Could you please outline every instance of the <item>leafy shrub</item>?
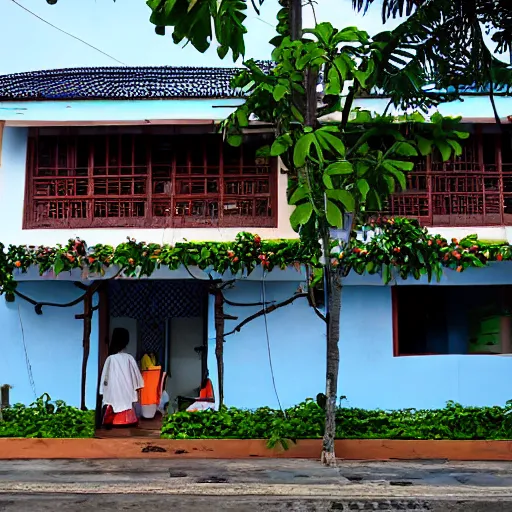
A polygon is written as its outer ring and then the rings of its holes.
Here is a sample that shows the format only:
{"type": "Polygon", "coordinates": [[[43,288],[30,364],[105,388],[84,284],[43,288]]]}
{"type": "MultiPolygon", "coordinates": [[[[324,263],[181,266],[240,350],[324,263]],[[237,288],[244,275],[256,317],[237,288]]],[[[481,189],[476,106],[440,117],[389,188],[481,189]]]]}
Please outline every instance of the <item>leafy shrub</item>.
{"type": "MultiPolygon", "coordinates": [[[[504,407],[466,407],[449,401],[444,409],[432,410],[405,409],[393,411],[373,410],[339,407],[336,414],[336,438],[355,439],[450,439],[454,440],[477,439],[512,439],[512,424],[509,419],[509,415],[512,411],[512,401],[504,407]]],[[[313,439],[322,437],[324,426],[324,410],[313,400],[309,399],[304,402],[283,412],[265,407],[254,410],[246,410],[234,408],[225,408],[220,411],[180,412],[166,417],[162,429],[162,437],[174,439],[202,438],[241,439],[269,439],[272,445],[281,440],[313,439]]]]}
{"type": "Polygon", "coordinates": [[[49,394],[45,394],[28,407],[21,404],[17,404],[2,410],[3,419],[0,423],[0,437],[50,438],[90,438],[94,436],[95,428],[95,411],[83,411],[67,405],[62,401],[58,400],[52,402],[49,394]]]}

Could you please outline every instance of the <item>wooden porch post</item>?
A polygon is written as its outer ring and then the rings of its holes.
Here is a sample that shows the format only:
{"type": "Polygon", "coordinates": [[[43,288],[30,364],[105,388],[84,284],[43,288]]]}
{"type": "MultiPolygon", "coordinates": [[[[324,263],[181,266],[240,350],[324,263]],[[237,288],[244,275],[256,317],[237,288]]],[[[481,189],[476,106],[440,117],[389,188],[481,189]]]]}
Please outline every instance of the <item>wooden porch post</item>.
{"type": "Polygon", "coordinates": [[[90,350],[90,339],[93,310],[93,300],[94,290],[89,287],[85,295],[83,303],[84,303],[84,311],[83,315],[76,315],[76,319],[83,319],[83,355],[81,381],[81,410],[87,410],[86,405],[86,388],[87,366],[90,350]]]}

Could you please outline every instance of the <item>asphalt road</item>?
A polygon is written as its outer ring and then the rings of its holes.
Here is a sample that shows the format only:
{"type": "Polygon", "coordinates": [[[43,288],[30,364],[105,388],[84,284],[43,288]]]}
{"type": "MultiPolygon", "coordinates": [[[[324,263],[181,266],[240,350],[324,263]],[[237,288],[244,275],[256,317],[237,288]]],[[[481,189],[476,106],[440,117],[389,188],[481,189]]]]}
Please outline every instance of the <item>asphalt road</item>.
{"type": "Polygon", "coordinates": [[[325,468],[315,461],[257,459],[244,461],[206,460],[139,460],[32,461],[0,461],[0,511],[48,512],[52,511],[105,512],[121,510],[143,510],[155,509],[179,511],[292,511],[407,510],[443,512],[493,512],[512,511],[512,463],[397,462],[377,463],[340,462],[338,468],[325,468]]]}

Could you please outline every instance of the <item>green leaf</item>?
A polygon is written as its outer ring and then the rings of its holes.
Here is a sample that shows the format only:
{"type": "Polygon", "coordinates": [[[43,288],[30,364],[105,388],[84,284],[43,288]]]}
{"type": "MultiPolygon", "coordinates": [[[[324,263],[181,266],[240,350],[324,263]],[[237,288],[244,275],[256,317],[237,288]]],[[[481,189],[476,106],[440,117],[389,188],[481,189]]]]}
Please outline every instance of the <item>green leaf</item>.
{"type": "Polygon", "coordinates": [[[368,41],[368,33],[364,31],[360,31],[357,27],[346,27],[340,31],[334,36],[333,43],[338,44],[342,42],[361,42],[363,43],[368,41]]]}
{"type": "Polygon", "coordinates": [[[462,155],[463,149],[462,151],[462,146],[455,140],[450,139],[446,141],[448,142],[448,144],[452,147],[454,151],[456,156],[458,156],[462,155]]]}
{"type": "Polygon", "coordinates": [[[211,256],[211,252],[205,247],[204,246],[201,250],[201,259],[207,259],[211,256]]]}
{"type": "Polygon", "coordinates": [[[442,124],[444,118],[443,117],[439,112],[435,112],[431,117],[431,122],[435,124],[442,124]]]}
{"type": "Polygon", "coordinates": [[[242,135],[236,134],[228,134],[227,137],[227,141],[231,146],[238,147],[242,144],[243,139],[242,135]]]}
{"type": "Polygon", "coordinates": [[[345,155],[345,147],[343,143],[339,138],[332,134],[328,132],[321,130],[317,130],[315,133],[318,139],[323,141],[329,145],[339,156],[344,157],[345,155]]]}
{"type": "Polygon", "coordinates": [[[436,140],[436,145],[441,154],[443,161],[445,162],[449,160],[451,156],[452,150],[451,146],[447,143],[446,142],[441,140],[436,140]]]}
{"type": "Polygon", "coordinates": [[[356,184],[359,191],[363,199],[364,201],[370,189],[370,187],[367,180],[362,178],[357,180],[356,184]]]}
{"type": "Polygon", "coordinates": [[[341,92],[341,83],[339,73],[335,67],[332,67],[329,69],[327,83],[324,91],[326,95],[339,95],[341,92]]]}
{"type": "Polygon", "coordinates": [[[306,224],[310,218],[313,211],[313,206],[309,202],[297,206],[290,216],[290,221],[293,228],[296,229],[300,226],[306,224]]]}
{"type": "Polygon", "coordinates": [[[279,101],[289,92],[288,88],[281,84],[277,84],[279,85],[276,85],[273,91],[273,96],[274,100],[278,102],[279,101]]]}
{"type": "Polygon", "coordinates": [[[328,45],[330,40],[334,33],[334,29],[331,23],[327,22],[323,22],[319,24],[312,30],[305,30],[304,33],[311,33],[315,35],[324,45],[328,45]]]}
{"type": "Polygon", "coordinates": [[[392,194],[395,192],[395,181],[392,177],[385,175],[383,176],[382,176],[387,185],[388,191],[391,195],[392,194]]]}
{"type": "Polygon", "coordinates": [[[431,152],[433,141],[418,135],[419,136],[416,136],[418,147],[422,156],[426,156],[430,154],[431,152]]]}
{"type": "Polygon", "coordinates": [[[405,142],[399,142],[395,144],[393,148],[396,154],[403,156],[418,156],[418,153],[416,149],[412,144],[405,142]]]}
{"type": "MultiPolygon", "coordinates": [[[[227,46],[222,45],[217,47],[217,51],[218,55],[221,60],[226,56],[229,51],[229,47],[227,46]]],[[[163,35],[165,35],[165,31],[164,34],[160,34],[163,35]]],[[[165,27],[163,27],[164,29],[165,30],[165,27]]]]}
{"type": "Polygon", "coordinates": [[[388,166],[390,167],[386,167],[386,169],[389,173],[393,175],[400,185],[401,189],[404,190],[406,189],[406,179],[405,175],[402,171],[398,170],[392,166],[388,166]]]}
{"type": "Polygon", "coordinates": [[[331,164],[326,168],[325,173],[331,176],[349,174],[353,172],[353,168],[351,163],[347,161],[339,161],[331,164]]]}
{"type": "Polygon", "coordinates": [[[385,264],[383,264],[382,267],[382,275],[384,283],[384,284],[388,284],[390,282],[391,278],[391,274],[389,265],[385,264]]]}
{"type": "Polygon", "coordinates": [[[244,109],[240,108],[236,110],[236,116],[240,127],[247,127],[249,124],[247,113],[244,109]]]}
{"type": "Polygon", "coordinates": [[[328,174],[324,173],[322,177],[323,182],[326,188],[329,189],[333,189],[334,187],[331,177],[328,174]]]}
{"type": "Polygon", "coordinates": [[[291,107],[291,111],[296,120],[299,121],[302,125],[304,122],[304,117],[298,109],[292,103],[291,107]]]}
{"type": "Polygon", "coordinates": [[[453,133],[460,139],[465,140],[463,139],[468,139],[470,135],[468,132],[454,131],[453,133]]]}
{"type": "Polygon", "coordinates": [[[271,147],[268,145],[264,145],[256,150],[255,156],[258,158],[263,158],[271,156],[270,150],[271,152],[271,147]]]}
{"type": "Polygon", "coordinates": [[[278,156],[282,154],[291,147],[293,143],[290,134],[286,133],[277,138],[273,143],[270,150],[270,156],[278,156]]]}
{"type": "Polygon", "coordinates": [[[56,277],[58,275],[64,270],[65,265],[63,260],[61,256],[60,255],[56,257],[53,270],[56,277]]]}
{"type": "Polygon", "coordinates": [[[355,208],[355,200],[353,196],[349,191],[336,189],[337,190],[326,190],[325,193],[328,198],[333,200],[338,201],[343,205],[347,212],[353,212],[355,208]]]}
{"type": "Polygon", "coordinates": [[[337,69],[341,75],[342,79],[346,78],[349,72],[349,67],[346,60],[343,56],[339,56],[334,59],[334,65],[337,69]]]}
{"type": "Polygon", "coordinates": [[[308,190],[307,188],[303,186],[299,186],[294,192],[290,198],[289,200],[289,204],[294,205],[300,201],[308,197],[308,190]]]}
{"type": "Polygon", "coordinates": [[[370,167],[367,163],[358,161],[360,162],[358,162],[355,163],[356,171],[357,176],[360,177],[364,176],[368,171],[370,168],[370,167]]]}
{"type": "Polygon", "coordinates": [[[370,112],[368,111],[362,110],[358,110],[354,119],[352,122],[356,124],[364,124],[372,122],[372,116],[370,112]]]}
{"type": "Polygon", "coordinates": [[[400,160],[395,160],[389,159],[382,162],[384,163],[382,164],[387,163],[396,168],[406,171],[412,171],[414,167],[414,163],[400,160]]]}
{"type": "Polygon", "coordinates": [[[313,133],[307,133],[302,135],[295,145],[293,158],[295,167],[304,167],[306,160],[310,153],[310,149],[311,145],[315,141],[315,137],[313,133]]]}
{"type": "Polygon", "coordinates": [[[321,48],[316,48],[312,51],[308,51],[305,55],[297,59],[296,66],[297,70],[301,71],[312,61],[319,58],[323,58],[325,55],[325,51],[321,48]]]}
{"type": "Polygon", "coordinates": [[[339,228],[343,226],[343,217],[341,211],[336,204],[329,200],[328,199],[326,207],[326,216],[328,223],[332,226],[338,227],[339,228]]]}

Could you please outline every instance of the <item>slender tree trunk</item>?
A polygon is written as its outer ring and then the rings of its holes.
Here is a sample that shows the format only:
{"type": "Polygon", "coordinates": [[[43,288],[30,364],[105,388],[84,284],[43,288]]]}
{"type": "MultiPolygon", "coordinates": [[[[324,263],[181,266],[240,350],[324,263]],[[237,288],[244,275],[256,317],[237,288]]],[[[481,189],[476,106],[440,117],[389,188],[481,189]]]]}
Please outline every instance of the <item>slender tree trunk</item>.
{"type": "Polygon", "coordinates": [[[84,300],[83,329],[83,359],[82,364],[81,387],[81,410],[87,410],[86,405],[86,388],[87,366],[90,350],[90,341],[93,307],[92,303],[93,295],[89,290],[85,296],[84,300]]]}
{"type": "Polygon", "coordinates": [[[224,336],[225,321],[224,323],[223,297],[222,290],[218,289],[215,292],[215,304],[214,308],[215,316],[216,342],[215,354],[217,362],[218,376],[219,402],[219,410],[224,404],[224,363],[223,358],[224,336]]]}
{"type": "MultiPolygon", "coordinates": [[[[325,224],[319,228],[324,247],[325,265],[324,271],[326,276],[324,282],[327,306],[326,319],[326,418],[321,459],[324,464],[331,466],[336,464],[335,446],[337,390],[339,366],[339,350],[338,346],[341,308],[341,272],[331,267],[330,258],[330,240],[329,227],[325,224]]],[[[304,78],[304,85],[306,92],[306,102],[303,106],[305,121],[306,125],[314,128],[317,123],[318,109],[316,88],[318,75],[307,68],[304,78]]],[[[302,37],[302,0],[290,0],[290,12],[289,16],[291,39],[298,39],[302,37]]]]}
{"type": "Polygon", "coordinates": [[[337,269],[329,268],[324,269],[327,274],[327,280],[329,284],[328,299],[327,332],[327,343],[326,386],[326,411],[325,428],[323,440],[322,462],[326,465],[331,466],[336,465],[335,445],[336,423],[336,414],[338,379],[339,367],[339,345],[338,347],[340,328],[341,298],[342,287],[341,280],[341,272],[337,269]]]}

